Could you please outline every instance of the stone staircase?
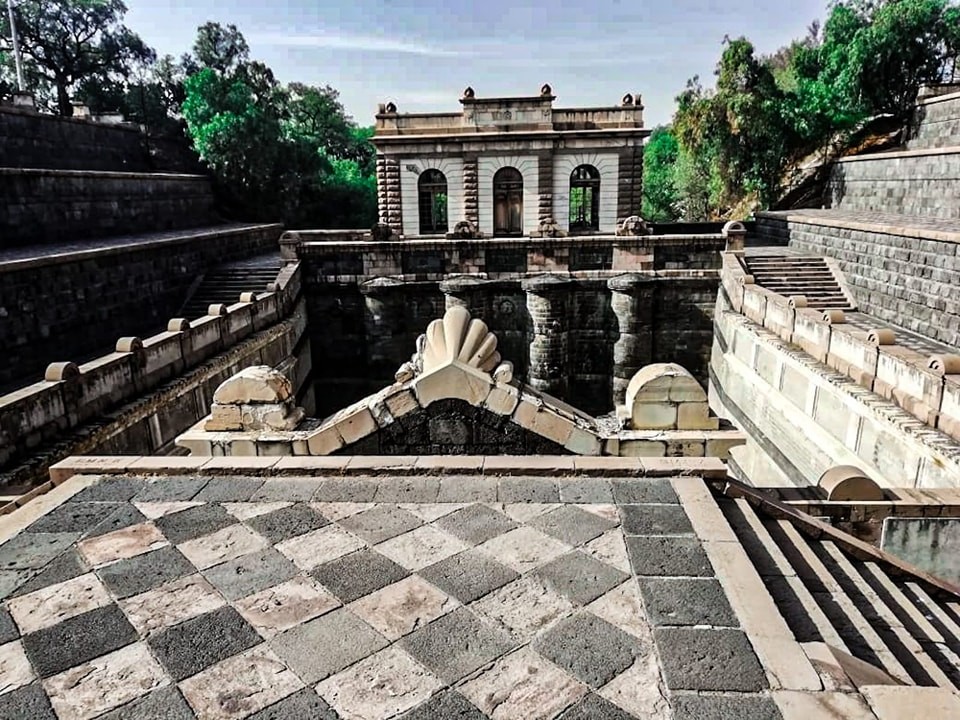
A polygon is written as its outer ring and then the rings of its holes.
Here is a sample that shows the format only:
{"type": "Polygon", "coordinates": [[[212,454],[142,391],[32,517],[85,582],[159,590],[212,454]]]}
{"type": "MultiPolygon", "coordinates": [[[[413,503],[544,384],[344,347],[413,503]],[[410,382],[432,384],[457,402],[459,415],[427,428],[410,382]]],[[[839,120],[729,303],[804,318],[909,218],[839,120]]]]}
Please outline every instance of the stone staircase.
{"type": "Polygon", "coordinates": [[[268,284],[275,281],[278,274],[282,267],[282,262],[278,252],[272,252],[243,260],[225,264],[216,267],[204,275],[196,285],[181,308],[180,316],[190,319],[204,316],[211,304],[224,304],[229,305],[237,303],[242,292],[264,292],[268,284]]]}
{"type": "Polygon", "coordinates": [[[722,498],[717,500],[726,518],[767,587],[786,623],[809,654],[826,645],[833,650],[853,656],[857,674],[880,684],[890,683],[884,673],[899,682],[914,685],[960,688],[960,598],[938,594],[913,576],[896,572],[897,568],[865,558],[855,558],[825,535],[818,539],[793,521],[759,513],[745,498],[722,498]],[[872,667],[860,666],[857,660],[872,667]]]}
{"type": "Polygon", "coordinates": [[[839,282],[833,271],[822,257],[783,255],[764,255],[760,256],[746,256],[745,261],[747,272],[753,276],[756,284],[784,296],[806,296],[807,306],[816,309],[833,309],[852,310],[853,306],[842,290],[839,282]]]}

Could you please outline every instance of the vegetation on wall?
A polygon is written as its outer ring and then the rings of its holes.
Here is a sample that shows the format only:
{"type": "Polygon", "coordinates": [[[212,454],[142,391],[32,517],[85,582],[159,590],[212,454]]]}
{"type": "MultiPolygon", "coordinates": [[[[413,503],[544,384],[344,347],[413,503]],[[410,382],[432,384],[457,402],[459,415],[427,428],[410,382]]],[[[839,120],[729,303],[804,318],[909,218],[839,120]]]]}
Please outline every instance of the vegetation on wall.
{"type": "MultiPolygon", "coordinates": [[[[359,128],[345,112],[335,88],[279,82],[267,65],[251,59],[247,41],[235,26],[209,22],[199,27],[192,51],[177,59],[168,55],[161,58],[122,22],[127,9],[122,0],[18,0],[14,7],[26,83],[41,108],[65,116],[73,115],[74,103],[86,104],[94,114],[121,112],[128,120],[147,126],[150,132],[182,138],[190,143],[215,176],[223,210],[236,220],[281,220],[290,227],[371,227],[376,219],[376,188],[372,128],[359,128]]],[[[0,97],[10,96],[16,89],[7,7],[4,2],[0,16],[0,97]]]]}
{"type": "Polygon", "coordinates": [[[920,84],[960,80],[956,59],[960,48],[960,6],[953,0],[843,0],[830,3],[825,24],[812,23],[806,36],[768,56],[759,56],[747,38],[726,39],[715,72],[715,87],[706,89],[695,76],[677,98],[678,106],[670,127],[657,129],[645,148],[644,211],[651,220],[703,220],[745,215],[755,209],[769,207],[784,190],[785,170],[800,159],[833,144],[841,144],[868,120],[882,115],[904,120],[910,112],[920,84]]]}

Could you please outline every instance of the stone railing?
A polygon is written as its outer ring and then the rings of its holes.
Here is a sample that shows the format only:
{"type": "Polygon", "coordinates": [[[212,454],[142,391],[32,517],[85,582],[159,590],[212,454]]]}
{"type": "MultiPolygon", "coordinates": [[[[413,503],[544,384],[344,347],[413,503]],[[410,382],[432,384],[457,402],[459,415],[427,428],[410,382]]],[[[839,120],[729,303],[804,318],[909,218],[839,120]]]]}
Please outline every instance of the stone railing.
{"type": "Polygon", "coordinates": [[[295,307],[301,292],[299,264],[288,264],[280,272],[271,288],[265,293],[243,293],[236,304],[228,305],[211,305],[206,316],[191,321],[184,318],[170,319],[166,331],[144,339],[129,337],[117,340],[116,351],[77,366],[74,362],[56,362],[48,367],[44,379],[0,398],[0,468],[44,444],[61,439],[67,431],[78,427],[124,402],[143,395],[286,317],[295,307]]]}
{"type": "Polygon", "coordinates": [[[927,425],[960,441],[960,356],[932,356],[898,344],[894,332],[882,326],[868,331],[845,323],[844,312],[837,310],[816,310],[800,306],[796,298],[788,298],[754,284],[734,253],[724,253],[721,283],[733,309],[787,342],[797,346],[818,361],[847,376],[865,388],[896,404],[927,425]]]}

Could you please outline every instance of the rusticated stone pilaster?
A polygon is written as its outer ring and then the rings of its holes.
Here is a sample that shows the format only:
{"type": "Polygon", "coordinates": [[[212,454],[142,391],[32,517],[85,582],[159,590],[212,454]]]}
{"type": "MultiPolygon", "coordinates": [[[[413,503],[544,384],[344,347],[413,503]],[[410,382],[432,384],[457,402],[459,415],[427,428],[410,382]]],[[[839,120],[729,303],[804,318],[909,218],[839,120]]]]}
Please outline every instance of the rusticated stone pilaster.
{"type": "Polygon", "coordinates": [[[402,205],[400,183],[400,169],[398,160],[382,156],[378,156],[376,161],[379,223],[388,225],[398,234],[402,233],[402,205]]]}
{"type": "Polygon", "coordinates": [[[521,285],[526,294],[528,312],[532,322],[529,352],[529,384],[537,389],[559,397],[567,396],[570,371],[569,325],[569,305],[573,296],[571,292],[573,281],[553,275],[541,275],[524,280],[521,285]]]}
{"type": "Polygon", "coordinates": [[[479,227],[479,191],[477,158],[474,156],[464,156],[463,161],[463,181],[464,203],[464,219],[471,223],[476,227],[479,227]]]}
{"type": "Polygon", "coordinates": [[[638,370],[653,361],[653,338],[655,278],[649,275],[630,273],[611,278],[607,284],[611,292],[611,306],[617,318],[620,336],[614,346],[612,394],[615,407],[623,404],[627,388],[631,379],[638,370]]]}
{"type": "Polygon", "coordinates": [[[538,156],[538,224],[548,222],[554,217],[553,192],[554,173],[552,152],[540,152],[538,156]]]}
{"type": "Polygon", "coordinates": [[[622,223],[626,218],[636,215],[641,215],[642,199],[643,148],[639,146],[625,148],[620,152],[618,173],[617,220],[618,224],[622,223]]]}

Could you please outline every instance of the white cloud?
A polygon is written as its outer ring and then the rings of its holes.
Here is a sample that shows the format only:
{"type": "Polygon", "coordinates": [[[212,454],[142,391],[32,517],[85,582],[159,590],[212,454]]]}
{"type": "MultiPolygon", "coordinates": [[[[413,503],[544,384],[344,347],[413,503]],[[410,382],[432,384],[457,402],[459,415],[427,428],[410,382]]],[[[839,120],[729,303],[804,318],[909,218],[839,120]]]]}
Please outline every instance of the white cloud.
{"type": "Polygon", "coordinates": [[[315,48],[388,53],[397,53],[426,56],[458,56],[470,54],[462,51],[442,48],[415,41],[397,40],[386,37],[328,33],[306,34],[271,33],[255,33],[248,36],[249,43],[294,48],[315,48]]]}

